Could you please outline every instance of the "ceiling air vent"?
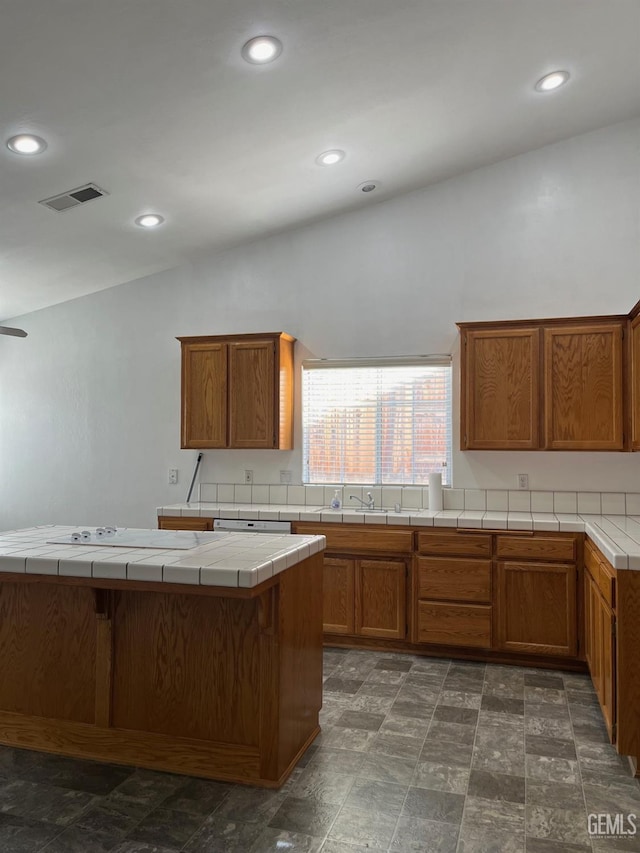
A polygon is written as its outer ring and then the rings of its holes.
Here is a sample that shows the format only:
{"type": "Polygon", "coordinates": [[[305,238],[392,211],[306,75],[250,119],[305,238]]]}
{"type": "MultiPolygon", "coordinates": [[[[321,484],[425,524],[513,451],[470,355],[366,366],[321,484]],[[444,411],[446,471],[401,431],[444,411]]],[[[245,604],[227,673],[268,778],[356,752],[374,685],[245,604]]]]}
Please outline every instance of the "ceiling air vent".
{"type": "Polygon", "coordinates": [[[50,198],[40,201],[39,203],[57,212],[63,212],[109,194],[94,184],[87,184],[50,198]]]}

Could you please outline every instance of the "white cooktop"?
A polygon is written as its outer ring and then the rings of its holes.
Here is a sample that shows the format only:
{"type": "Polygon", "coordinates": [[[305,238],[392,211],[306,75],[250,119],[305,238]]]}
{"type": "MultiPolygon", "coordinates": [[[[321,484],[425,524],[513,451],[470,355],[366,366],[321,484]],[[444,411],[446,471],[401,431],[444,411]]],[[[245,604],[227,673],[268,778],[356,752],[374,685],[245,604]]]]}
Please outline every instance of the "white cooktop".
{"type": "MultiPolygon", "coordinates": [[[[88,531],[90,535],[79,539],[74,539],[73,534],[47,540],[47,544],[57,544],[87,546],[95,547],[100,546],[170,550],[187,550],[210,542],[218,537],[211,532],[131,529],[124,529],[111,534],[99,536],[94,529],[88,531]]],[[[83,530],[79,529],[77,533],[82,534],[83,530]]]]}

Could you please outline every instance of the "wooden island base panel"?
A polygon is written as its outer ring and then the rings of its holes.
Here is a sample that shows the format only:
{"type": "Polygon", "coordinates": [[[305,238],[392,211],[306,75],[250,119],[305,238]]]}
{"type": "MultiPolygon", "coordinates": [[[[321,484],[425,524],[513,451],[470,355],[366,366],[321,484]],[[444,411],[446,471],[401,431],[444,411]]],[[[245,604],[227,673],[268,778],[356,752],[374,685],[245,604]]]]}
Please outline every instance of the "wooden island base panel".
{"type": "Polygon", "coordinates": [[[322,553],[316,553],[251,589],[246,589],[0,572],[0,742],[5,745],[266,787],[279,787],[319,732],[318,717],[322,701],[322,553]]]}

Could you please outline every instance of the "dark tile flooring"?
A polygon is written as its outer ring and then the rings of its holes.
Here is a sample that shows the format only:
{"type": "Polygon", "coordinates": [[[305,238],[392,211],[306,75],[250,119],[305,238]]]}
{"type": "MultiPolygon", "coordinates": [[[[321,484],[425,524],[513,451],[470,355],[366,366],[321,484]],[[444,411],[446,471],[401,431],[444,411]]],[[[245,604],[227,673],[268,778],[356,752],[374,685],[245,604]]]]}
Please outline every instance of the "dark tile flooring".
{"type": "Polygon", "coordinates": [[[372,850],[400,853],[559,853],[563,851],[640,851],[640,829],[637,837],[589,838],[587,813],[637,814],[640,822],[640,786],[631,778],[626,764],[609,745],[598,706],[588,676],[514,667],[457,662],[401,655],[329,649],[325,653],[325,692],[321,734],[280,791],[271,791],[88,762],[0,747],[0,853],[266,853],[270,851],[309,853],[359,853],[372,850]]]}

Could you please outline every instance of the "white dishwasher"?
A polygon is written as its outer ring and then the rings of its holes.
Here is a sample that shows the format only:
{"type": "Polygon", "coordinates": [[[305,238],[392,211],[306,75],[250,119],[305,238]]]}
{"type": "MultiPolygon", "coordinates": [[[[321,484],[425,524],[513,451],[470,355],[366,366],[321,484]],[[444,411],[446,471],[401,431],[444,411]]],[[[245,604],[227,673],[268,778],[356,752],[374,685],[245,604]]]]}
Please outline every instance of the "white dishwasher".
{"type": "Polygon", "coordinates": [[[270,533],[283,534],[291,533],[291,523],[287,521],[281,521],[241,519],[227,519],[215,518],[213,526],[215,531],[242,532],[270,533]]]}

